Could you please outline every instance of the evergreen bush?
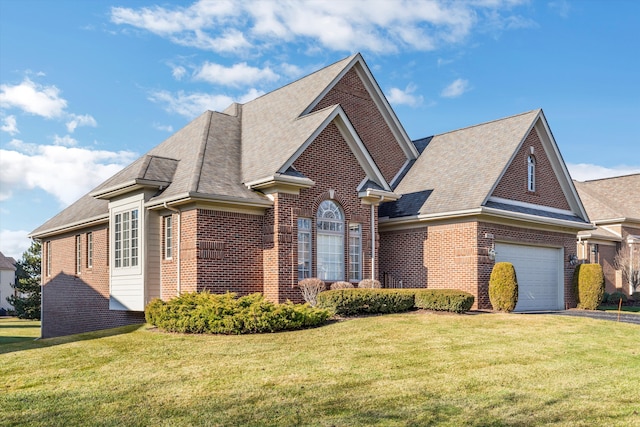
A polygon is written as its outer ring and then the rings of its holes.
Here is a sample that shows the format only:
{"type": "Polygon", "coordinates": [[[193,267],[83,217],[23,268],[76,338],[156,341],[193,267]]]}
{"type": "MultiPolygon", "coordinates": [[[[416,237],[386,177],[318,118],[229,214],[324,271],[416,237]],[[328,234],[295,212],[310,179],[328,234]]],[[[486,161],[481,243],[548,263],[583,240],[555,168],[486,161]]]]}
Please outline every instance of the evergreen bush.
{"type": "Polygon", "coordinates": [[[414,307],[414,292],[405,290],[387,289],[355,289],[329,290],[318,295],[318,307],[325,308],[339,315],[347,316],[365,314],[379,314],[403,312],[410,310],[414,307]]]}
{"type": "Polygon", "coordinates": [[[306,304],[301,305],[288,302],[284,304],[275,304],[264,299],[263,295],[258,293],[238,298],[232,293],[220,295],[205,293],[186,293],[167,302],[155,299],[148,304],[145,310],[145,315],[147,322],[165,331],[187,333],[238,334],[273,332],[306,328],[320,325],[326,322],[330,315],[329,311],[312,307],[306,304]]]}
{"type": "MultiPolygon", "coordinates": [[[[573,278],[573,285],[574,293],[577,303],[578,308],[589,310],[594,310],[602,303],[605,287],[603,270],[601,264],[580,264],[575,267],[573,278]]],[[[608,298],[611,304],[613,294],[612,293],[608,298]]],[[[619,300],[615,300],[616,305],[619,300]]]]}
{"type": "Polygon", "coordinates": [[[506,262],[497,262],[494,266],[490,276],[489,285],[489,298],[494,310],[512,312],[516,306],[518,298],[518,286],[516,273],[513,264],[506,262]]]}
{"type": "Polygon", "coordinates": [[[626,294],[622,293],[623,292],[616,291],[609,295],[607,302],[609,305],[613,305],[618,306],[621,299],[623,304],[627,303],[628,299],[626,294]]]}
{"type": "Polygon", "coordinates": [[[415,307],[418,308],[437,311],[445,311],[457,313],[462,313],[470,310],[473,305],[475,299],[473,295],[459,290],[439,289],[423,289],[419,290],[415,290],[415,307]]]}

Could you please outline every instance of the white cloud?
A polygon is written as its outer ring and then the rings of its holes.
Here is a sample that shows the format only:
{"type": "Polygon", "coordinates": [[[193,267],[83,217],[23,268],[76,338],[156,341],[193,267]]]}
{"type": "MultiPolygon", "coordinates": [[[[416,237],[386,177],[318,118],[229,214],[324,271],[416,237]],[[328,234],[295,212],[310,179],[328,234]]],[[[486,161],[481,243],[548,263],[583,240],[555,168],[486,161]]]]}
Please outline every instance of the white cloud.
{"type": "Polygon", "coordinates": [[[232,86],[251,85],[261,81],[274,81],[280,77],[268,67],[262,69],[250,66],[245,62],[235,64],[230,67],[226,67],[222,65],[208,62],[205,62],[195,74],[194,79],[199,80],[203,80],[211,83],[232,86]]]}
{"type": "Polygon", "coordinates": [[[87,126],[96,127],[97,123],[95,119],[90,115],[86,114],[87,115],[83,115],[69,114],[70,120],[66,124],[68,132],[73,133],[78,126],[87,126]]]}
{"type": "Polygon", "coordinates": [[[163,125],[159,123],[153,123],[152,126],[154,129],[166,132],[173,132],[173,126],[169,125],[163,125]]]}
{"type": "Polygon", "coordinates": [[[186,75],[187,71],[184,66],[176,66],[172,68],[172,75],[176,80],[180,80],[186,75]]]}
{"type": "Polygon", "coordinates": [[[6,84],[0,85],[0,103],[4,108],[11,107],[16,107],[26,112],[48,118],[58,117],[62,115],[67,105],[67,101],[60,97],[60,90],[54,86],[45,86],[35,83],[26,77],[21,84],[11,86],[6,84]]]}
{"type": "Polygon", "coordinates": [[[18,133],[20,133],[17,127],[17,121],[15,116],[11,115],[9,115],[3,119],[3,124],[0,128],[0,130],[1,130],[8,133],[13,136],[14,135],[18,133]]]}
{"type": "Polygon", "coordinates": [[[17,261],[21,259],[23,254],[31,245],[31,241],[27,236],[29,232],[25,230],[10,230],[2,229],[0,232],[0,250],[5,256],[14,258],[17,261]]]}
{"type": "Polygon", "coordinates": [[[221,111],[225,109],[234,102],[245,103],[263,94],[263,92],[252,88],[247,93],[235,99],[227,95],[219,95],[199,92],[197,93],[187,93],[180,91],[174,94],[168,91],[157,91],[150,93],[149,100],[158,103],[165,104],[165,110],[171,113],[177,113],[190,119],[199,116],[208,110],[221,111]]]}
{"type": "Polygon", "coordinates": [[[62,137],[55,135],[54,138],[54,145],[61,146],[72,147],[77,145],[78,141],[71,137],[70,135],[66,135],[62,137]]]}
{"type": "Polygon", "coordinates": [[[407,105],[413,107],[421,105],[423,101],[423,97],[414,95],[413,94],[417,88],[417,86],[413,84],[409,84],[404,90],[397,88],[391,88],[387,96],[389,102],[394,105],[407,105]]]}
{"type": "Polygon", "coordinates": [[[135,8],[115,7],[111,9],[111,21],[118,25],[127,25],[146,30],[179,44],[217,52],[232,52],[258,46],[276,46],[283,42],[295,41],[307,45],[307,49],[325,49],[347,51],[397,52],[403,50],[432,50],[444,45],[464,41],[474,28],[482,28],[488,21],[493,30],[513,28],[527,24],[521,17],[510,14],[511,9],[523,2],[519,0],[500,0],[461,2],[433,0],[370,0],[366,2],[350,0],[334,1],[303,0],[295,1],[264,0],[257,2],[200,0],[187,7],[178,6],[172,7],[135,8]]]}
{"type": "Polygon", "coordinates": [[[17,191],[39,188],[53,195],[65,206],[70,204],[124,167],[138,157],[135,153],[128,151],[120,151],[116,152],[76,147],[68,147],[61,145],[40,145],[24,143],[18,140],[13,140],[10,144],[15,150],[0,150],[0,168],[3,172],[0,176],[0,200],[7,200],[17,191]]]}
{"type": "Polygon", "coordinates": [[[612,167],[607,167],[591,164],[582,163],[578,164],[567,163],[567,167],[572,178],[578,181],[582,181],[605,178],[631,174],[640,173],[640,165],[638,166],[621,165],[612,167]]]}
{"type": "Polygon", "coordinates": [[[457,79],[443,89],[440,96],[447,98],[453,98],[458,97],[469,90],[469,84],[468,80],[462,79],[457,79]]]}

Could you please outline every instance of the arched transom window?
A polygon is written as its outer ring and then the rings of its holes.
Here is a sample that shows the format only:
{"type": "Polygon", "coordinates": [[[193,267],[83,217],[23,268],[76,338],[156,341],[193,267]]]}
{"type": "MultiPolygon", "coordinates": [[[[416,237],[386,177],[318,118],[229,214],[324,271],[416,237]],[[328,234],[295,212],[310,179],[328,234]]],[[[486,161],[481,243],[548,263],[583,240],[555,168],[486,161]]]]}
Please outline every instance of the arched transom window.
{"type": "Polygon", "coordinates": [[[317,273],[319,278],[326,281],[344,280],[344,215],[339,205],[331,200],[325,200],[320,205],[317,212],[317,273]]]}
{"type": "Polygon", "coordinates": [[[527,163],[528,167],[528,191],[534,192],[536,188],[535,177],[535,173],[536,161],[534,156],[529,154],[527,163]]]}

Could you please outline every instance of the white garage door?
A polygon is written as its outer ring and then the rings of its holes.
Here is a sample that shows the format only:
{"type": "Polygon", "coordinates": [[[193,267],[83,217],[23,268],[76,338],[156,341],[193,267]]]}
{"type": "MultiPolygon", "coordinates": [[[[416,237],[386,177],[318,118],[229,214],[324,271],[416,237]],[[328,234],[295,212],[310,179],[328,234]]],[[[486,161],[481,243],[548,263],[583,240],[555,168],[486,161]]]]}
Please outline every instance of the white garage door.
{"type": "Polygon", "coordinates": [[[496,243],[496,262],[510,262],[515,266],[519,290],[518,301],[515,311],[534,311],[563,309],[564,303],[564,292],[562,268],[562,250],[558,248],[550,248],[502,243],[496,243]]]}

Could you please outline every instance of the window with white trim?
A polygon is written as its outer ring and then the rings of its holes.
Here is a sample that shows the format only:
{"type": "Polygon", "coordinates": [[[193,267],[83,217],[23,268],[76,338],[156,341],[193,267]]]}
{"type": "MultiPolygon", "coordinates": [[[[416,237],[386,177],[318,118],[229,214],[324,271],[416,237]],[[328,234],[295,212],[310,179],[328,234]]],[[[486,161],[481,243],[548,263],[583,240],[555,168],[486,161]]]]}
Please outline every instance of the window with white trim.
{"type": "Polygon", "coordinates": [[[51,276],[51,241],[46,241],[45,244],[46,265],[45,267],[46,271],[46,276],[51,276]]]}
{"type": "Polygon", "coordinates": [[[170,215],[165,217],[164,218],[164,258],[168,260],[172,259],[172,245],[173,237],[172,216],[170,215]]]}
{"type": "Polygon", "coordinates": [[[86,264],[87,268],[92,268],[93,260],[93,236],[92,232],[88,232],[86,235],[86,255],[87,259],[86,264]]]}
{"type": "Polygon", "coordinates": [[[325,200],[320,205],[317,212],[317,276],[322,280],[329,281],[344,280],[344,216],[340,207],[334,202],[330,200],[325,200]]]}
{"type": "Polygon", "coordinates": [[[527,162],[528,178],[528,182],[527,187],[529,192],[535,192],[536,186],[535,178],[536,161],[534,156],[529,154],[527,162]]]}
{"type": "Polygon", "coordinates": [[[120,268],[133,267],[138,265],[138,208],[131,210],[115,214],[114,219],[114,268],[120,268]]]}
{"type": "Polygon", "coordinates": [[[75,251],[76,257],[75,268],[76,274],[81,274],[82,258],[81,236],[76,234],[75,239],[75,251]]]}
{"type": "Polygon", "coordinates": [[[298,218],[297,222],[298,228],[298,280],[300,280],[311,277],[311,222],[311,218],[298,218]]]}
{"type": "Polygon", "coordinates": [[[361,224],[349,224],[349,281],[358,281],[362,280],[362,228],[361,224]]]}

